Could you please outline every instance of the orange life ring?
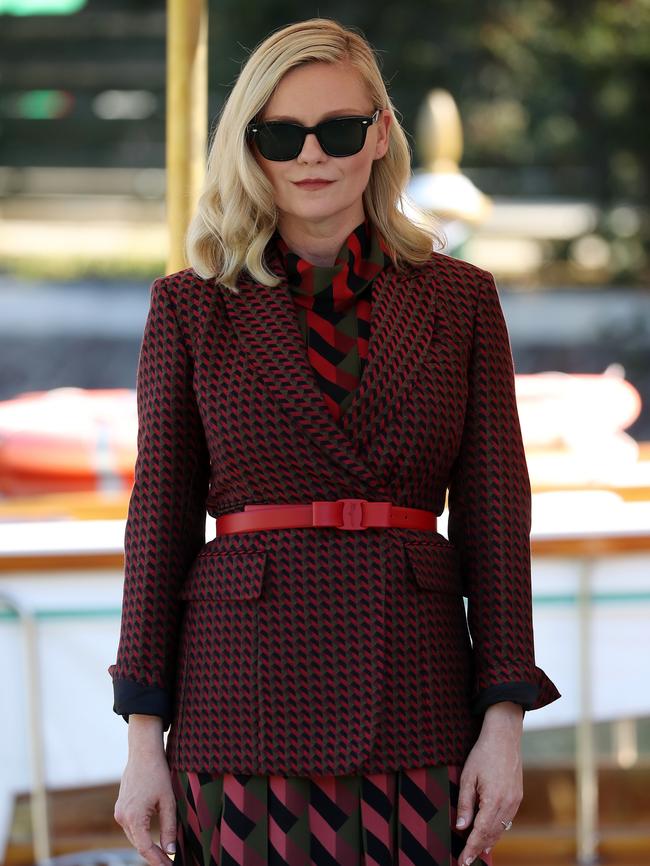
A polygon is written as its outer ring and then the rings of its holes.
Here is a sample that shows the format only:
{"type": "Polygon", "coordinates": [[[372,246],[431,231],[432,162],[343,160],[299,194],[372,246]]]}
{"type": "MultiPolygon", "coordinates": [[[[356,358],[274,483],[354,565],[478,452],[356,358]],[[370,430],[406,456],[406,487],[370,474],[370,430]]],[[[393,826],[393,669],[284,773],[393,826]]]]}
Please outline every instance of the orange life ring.
{"type": "Polygon", "coordinates": [[[0,401],[0,494],[7,496],[76,491],[114,491],[130,489],[133,485],[137,432],[137,416],[136,393],[134,389],[86,389],[75,387],[63,387],[44,391],[27,392],[9,400],[0,401]]]}

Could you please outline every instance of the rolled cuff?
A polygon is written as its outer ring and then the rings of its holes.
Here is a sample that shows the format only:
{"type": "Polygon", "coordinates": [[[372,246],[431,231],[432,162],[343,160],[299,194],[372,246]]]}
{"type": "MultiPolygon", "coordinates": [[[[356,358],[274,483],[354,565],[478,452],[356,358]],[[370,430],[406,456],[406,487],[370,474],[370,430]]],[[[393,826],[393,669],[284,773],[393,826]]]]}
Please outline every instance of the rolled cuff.
{"type": "Polygon", "coordinates": [[[475,696],[472,703],[472,714],[482,714],[490,706],[499,702],[508,701],[520,704],[523,710],[531,709],[537,698],[540,689],[536,684],[525,682],[515,682],[517,683],[496,684],[484,689],[475,696]]]}
{"type": "Polygon", "coordinates": [[[113,710],[116,714],[121,715],[128,724],[130,713],[137,713],[160,716],[163,723],[163,731],[167,731],[171,724],[172,712],[171,700],[169,695],[165,690],[158,687],[147,686],[129,679],[115,678],[113,682],[114,701],[113,710]]]}

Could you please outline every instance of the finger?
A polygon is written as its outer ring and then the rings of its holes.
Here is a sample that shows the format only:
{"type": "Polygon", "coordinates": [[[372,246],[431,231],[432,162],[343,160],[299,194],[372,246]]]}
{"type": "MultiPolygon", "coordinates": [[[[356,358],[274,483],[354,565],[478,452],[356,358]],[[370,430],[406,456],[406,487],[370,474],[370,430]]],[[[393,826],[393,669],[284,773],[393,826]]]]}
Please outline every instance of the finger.
{"type": "Polygon", "coordinates": [[[174,797],[169,797],[161,801],[159,816],[160,818],[160,845],[162,850],[168,854],[174,854],[176,850],[176,803],[174,797]]]}
{"type": "Polygon", "coordinates": [[[152,866],[169,866],[173,861],[168,856],[164,854],[160,847],[152,841],[148,849],[142,850],[138,849],[138,853],[152,866]]]}
{"type": "Polygon", "coordinates": [[[460,854],[457,861],[460,866],[469,866],[478,857],[483,854],[487,857],[499,838],[499,836],[491,837],[493,841],[488,844],[480,841],[481,837],[478,834],[473,836],[473,830],[466,842],[466,846],[460,854]]]}
{"type": "Polygon", "coordinates": [[[168,866],[172,862],[170,858],[165,855],[160,847],[154,843],[149,833],[148,829],[141,826],[137,827],[132,826],[131,831],[137,851],[144,860],[151,866],[168,866]]]}
{"type": "Polygon", "coordinates": [[[460,829],[470,826],[473,817],[476,798],[476,777],[472,775],[463,776],[461,773],[457,811],[456,827],[460,829]]]}
{"type": "Polygon", "coordinates": [[[114,819],[121,828],[129,843],[135,848],[135,842],[130,831],[126,817],[121,810],[121,808],[116,802],[114,812],[114,819]]]}
{"type": "Polygon", "coordinates": [[[497,828],[495,820],[496,811],[492,808],[481,806],[477,813],[473,828],[466,841],[465,846],[458,858],[458,863],[465,866],[473,861],[484,849],[493,847],[500,837],[503,830],[503,826],[497,828]]]}

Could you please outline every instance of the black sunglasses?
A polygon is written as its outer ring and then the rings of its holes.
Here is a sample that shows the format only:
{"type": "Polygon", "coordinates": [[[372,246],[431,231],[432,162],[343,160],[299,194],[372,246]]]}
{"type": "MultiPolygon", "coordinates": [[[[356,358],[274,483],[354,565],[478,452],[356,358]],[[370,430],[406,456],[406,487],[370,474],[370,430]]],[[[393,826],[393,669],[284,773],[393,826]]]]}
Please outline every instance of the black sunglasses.
{"type": "Polygon", "coordinates": [[[260,152],[264,158],[276,161],[287,161],[295,158],[301,153],[307,133],[314,133],[323,151],[332,157],[346,157],[358,153],[364,146],[368,128],[378,120],[381,109],[377,109],[371,116],[344,116],[325,120],[312,127],[308,127],[295,123],[282,121],[252,122],[247,125],[247,132],[250,139],[254,138],[260,152]]]}

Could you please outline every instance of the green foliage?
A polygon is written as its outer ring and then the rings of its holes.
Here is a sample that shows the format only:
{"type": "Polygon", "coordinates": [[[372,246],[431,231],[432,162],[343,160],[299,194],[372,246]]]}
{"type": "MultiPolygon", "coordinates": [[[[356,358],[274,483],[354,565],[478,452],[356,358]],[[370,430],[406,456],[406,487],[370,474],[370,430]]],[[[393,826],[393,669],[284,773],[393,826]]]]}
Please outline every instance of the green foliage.
{"type": "MultiPolygon", "coordinates": [[[[644,202],[648,194],[648,67],[650,63],[650,0],[574,0],[570,3],[547,0],[491,0],[487,3],[464,0],[407,0],[397,3],[314,3],[210,0],[212,115],[216,114],[249,51],[271,31],[297,20],[320,14],[360,28],[378,52],[389,91],[412,141],[416,113],[428,90],[438,86],[450,90],[458,105],[464,125],[464,166],[512,169],[522,167],[541,168],[539,193],[592,195],[604,202],[623,198],[644,202]]],[[[501,176],[493,173],[497,192],[501,176]]]]}

